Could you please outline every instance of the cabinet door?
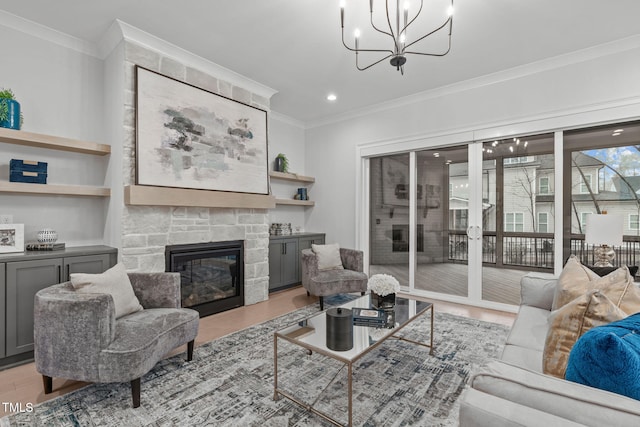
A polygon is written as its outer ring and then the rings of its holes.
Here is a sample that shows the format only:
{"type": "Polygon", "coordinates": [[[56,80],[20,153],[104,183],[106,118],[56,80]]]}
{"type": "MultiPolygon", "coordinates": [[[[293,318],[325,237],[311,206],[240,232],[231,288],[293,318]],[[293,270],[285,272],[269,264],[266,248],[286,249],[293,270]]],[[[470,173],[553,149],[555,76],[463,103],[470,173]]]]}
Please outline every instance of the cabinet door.
{"type": "Polygon", "coordinates": [[[68,257],[64,257],[64,274],[63,281],[69,281],[71,273],[81,273],[98,274],[103,272],[113,266],[109,254],[99,254],[97,255],[91,255],[68,257]]]}
{"type": "Polygon", "coordinates": [[[283,246],[282,263],[282,284],[285,285],[295,284],[300,282],[298,271],[298,260],[299,256],[298,249],[298,239],[292,239],[281,242],[283,246]]]}
{"type": "Polygon", "coordinates": [[[50,259],[12,262],[6,262],[6,357],[33,350],[34,307],[33,306],[35,294],[41,289],[61,282],[62,258],[57,258],[50,259]]]}
{"type": "Polygon", "coordinates": [[[5,278],[5,264],[0,262],[0,358],[6,357],[5,346],[5,332],[6,324],[5,326],[6,310],[6,302],[5,297],[6,293],[5,278]]]}
{"type": "Polygon", "coordinates": [[[273,289],[278,287],[282,285],[282,254],[283,250],[281,241],[270,241],[269,248],[269,289],[273,289]]]}

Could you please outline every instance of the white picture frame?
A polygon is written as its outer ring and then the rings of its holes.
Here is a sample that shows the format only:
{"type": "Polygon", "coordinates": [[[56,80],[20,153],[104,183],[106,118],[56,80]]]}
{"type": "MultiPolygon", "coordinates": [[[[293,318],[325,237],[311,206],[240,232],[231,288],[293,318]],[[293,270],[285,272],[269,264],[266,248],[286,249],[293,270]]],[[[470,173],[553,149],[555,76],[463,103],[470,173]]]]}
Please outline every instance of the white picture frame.
{"type": "Polygon", "coordinates": [[[24,224],[0,224],[0,253],[9,253],[24,252],[24,224]]]}

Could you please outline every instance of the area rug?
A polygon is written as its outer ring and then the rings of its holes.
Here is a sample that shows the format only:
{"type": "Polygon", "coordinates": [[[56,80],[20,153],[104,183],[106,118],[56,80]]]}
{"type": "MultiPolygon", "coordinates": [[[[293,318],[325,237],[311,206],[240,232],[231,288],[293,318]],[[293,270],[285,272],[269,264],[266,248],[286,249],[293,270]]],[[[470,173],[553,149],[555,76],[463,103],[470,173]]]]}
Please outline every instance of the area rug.
{"type": "MultiPolygon", "coordinates": [[[[132,409],[129,384],[93,384],[60,397],[35,406],[33,412],[6,416],[0,420],[0,426],[257,426],[265,427],[296,426],[330,426],[328,422],[284,398],[273,401],[273,332],[296,322],[317,311],[317,305],[312,305],[263,323],[215,340],[196,348],[193,362],[186,362],[183,354],[163,360],[142,379],[141,407],[132,409]]],[[[473,369],[490,359],[499,356],[508,331],[506,326],[435,312],[434,354],[429,356],[429,349],[406,341],[390,339],[366,355],[354,368],[353,398],[354,406],[354,426],[456,426],[460,396],[473,369]]],[[[279,386],[305,401],[345,422],[347,418],[346,371],[343,365],[318,354],[308,355],[304,350],[279,340],[279,386]]],[[[429,316],[425,314],[400,332],[408,338],[425,342],[428,338],[430,323],[429,316]]]]}

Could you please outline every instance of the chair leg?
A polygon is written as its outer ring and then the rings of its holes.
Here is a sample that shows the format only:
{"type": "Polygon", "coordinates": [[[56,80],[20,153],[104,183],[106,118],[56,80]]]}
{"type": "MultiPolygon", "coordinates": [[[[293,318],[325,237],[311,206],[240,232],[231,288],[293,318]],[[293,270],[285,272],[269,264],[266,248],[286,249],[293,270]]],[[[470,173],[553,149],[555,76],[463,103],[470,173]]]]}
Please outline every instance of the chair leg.
{"type": "Polygon", "coordinates": [[[44,375],[43,376],[43,380],[44,390],[45,394],[50,394],[52,391],[52,377],[44,375]]]}
{"type": "Polygon", "coordinates": [[[324,304],[323,296],[319,296],[319,300],[320,310],[321,311],[323,310],[324,304]]]}
{"type": "Polygon", "coordinates": [[[138,408],[140,405],[141,382],[141,381],[140,377],[131,381],[131,387],[133,404],[133,408],[138,408]]]}
{"type": "Polygon", "coordinates": [[[194,340],[191,341],[187,343],[187,361],[192,361],[193,359],[194,344],[194,340]]]}
{"type": "Polygon", "coordinates": [[[361,296],[363,296],[367,293],[363,291],[362,293],[361,291],[361,296]]]}
{"type": "Polygon", "coordinates": [[[310,292],[309,291],[306,292],[308,297],[309,295],[310,297],[310,292]]]}

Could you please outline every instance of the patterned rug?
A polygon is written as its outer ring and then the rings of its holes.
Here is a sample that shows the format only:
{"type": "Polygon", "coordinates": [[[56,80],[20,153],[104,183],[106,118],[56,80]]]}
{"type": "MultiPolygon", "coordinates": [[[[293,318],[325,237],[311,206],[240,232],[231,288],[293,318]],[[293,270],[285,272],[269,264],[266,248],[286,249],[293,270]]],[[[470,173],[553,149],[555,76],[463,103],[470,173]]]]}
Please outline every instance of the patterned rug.
{"type": "MultiPolygon", "coordinates": [[[[193,362],[186,362],[183,354],[163,360],[142,379],[141,407],[132,409],[130,384],[94,384],[35,406],[33,412],[6,416],[0,420],[0,426],[257,426],[265,427],[296,426],[327,426],[332,425],[284,398],[273,401],[273,332],[317,312],[317,305],[312,305],[280,317],[215,340],[196,348],[193,362]]],[[[353,388],[354,426],[456,426],[459,406],[458,399],[473,369],[491,358],[499,356],[508,331],[506,326],[435,312],[434,356],[429,355],[429,349],[409,342],[390,339],[368,354],[355,366],[353,388]]],[[[341,364],[315,353],[309,356],[304,350],[279,340],[279,386],[346,423],[347,406],[346,391],[346,368],[341,364]]],[[[425,314],[400,332],[404,336],[424,342],[429,333],[429,316],[425,314]]],[[[343,303],[339,300],[328,303],[343,303]]]]}

